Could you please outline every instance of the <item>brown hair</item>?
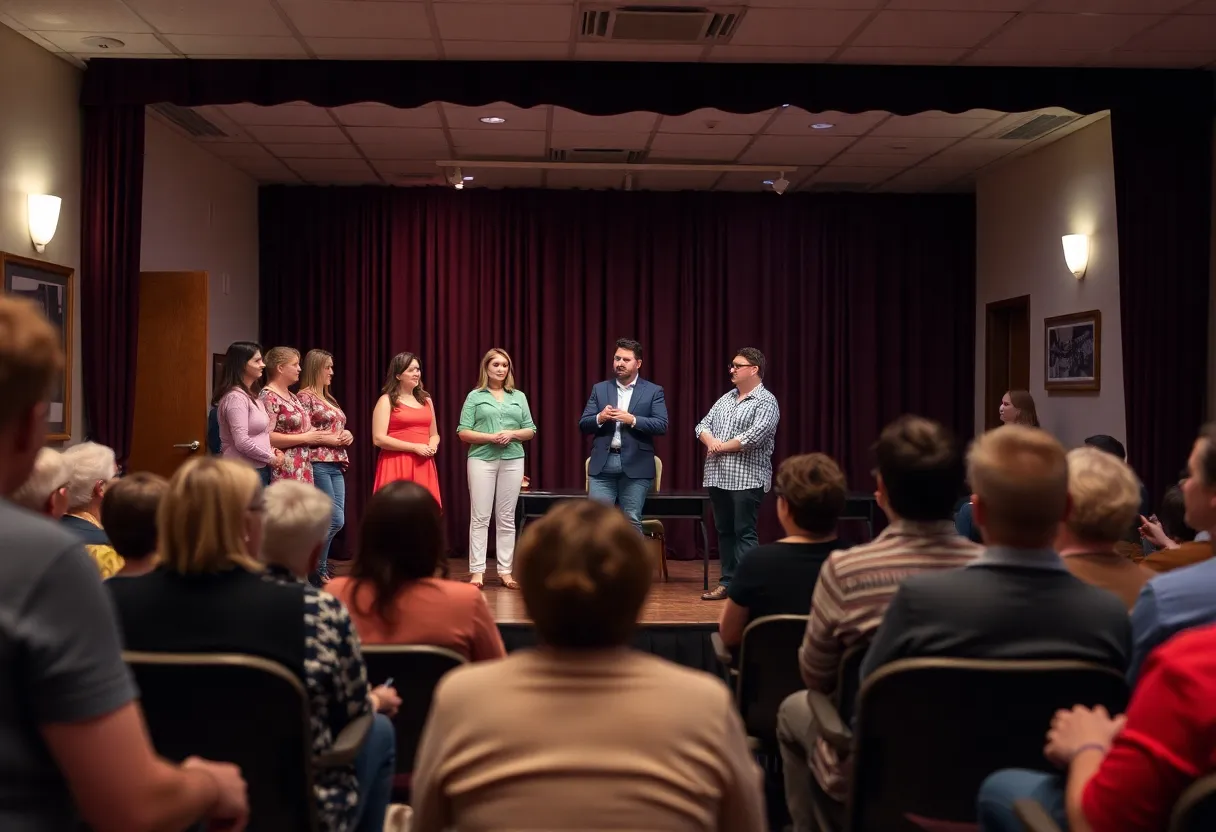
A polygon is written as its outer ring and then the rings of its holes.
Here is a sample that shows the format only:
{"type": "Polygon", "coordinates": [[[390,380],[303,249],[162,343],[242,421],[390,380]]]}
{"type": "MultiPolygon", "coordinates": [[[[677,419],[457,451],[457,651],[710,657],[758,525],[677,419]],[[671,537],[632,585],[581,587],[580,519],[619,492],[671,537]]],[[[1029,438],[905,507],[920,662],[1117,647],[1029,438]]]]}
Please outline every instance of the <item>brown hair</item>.
{"type": "Polygon", "coordinates": [[[157,516],[161,502],[169,487],[169,481],[158,475],[147,472],[137,472],[111,482],[104,495],[101,506],[101,521],[107,536],[116,552],[127,560],[142,560],[156,552],[158,535],[157,516]]]}
{"type": "Polygon", "coordinates": [[[513,374],[513,361],[505,349],[494,347],[487,351],[480,364],[479,377],[476,390],[488,389],[489,384],[488,365],[495,356],[500,356],[508,362],[508,370],[503,387],[504,392],[513,392],[515,388],[515,380],[513,374]]]}
{"type": "Polygon", "coordinates": [[[1019,414],[1014,423],[1039,428],[1040,424],[1038,419],[1036,406],[1033,398],[1027,390],[1008,390],[1011,403],[1018,409],[1019,414]]]}
{"type": "Polygon", "coordinates": [[[905,415],[888,424],[882,432],[875,446],[877,468],[892,510],[903,519],[922,522],[947,520],[952,517],[954,506],[963,490],[964,468],[961,452],[952,433],[939,423],[919,416],[905,415]]]}
{"type": "Polygon", "coordinates": [[[352,580],[352,605],[363,615],[371,614],[391,624],[395,619],[397,597],[404,586],[417,580],[432,577],[442,568],[446,574],[446,548],[440,507],[429,490],[412,481],[401,480],[390,483],[374,493],[367,504],[360,529],[358,554],[350,573],[352,580]],[[370,592],[370,602],[365,608],[358,599],[365,585],[370,592]]]}
{"type": "MultiPolygon", "coordinates": [[[[421,371],[421,360],[416,354],[409,352],[401,352],[394,356],[391,361],[385,381],[382,387],[381,394],[389,397],[391,407],[394,408],[399,404],[398,391],[399,382],[397,376],[405,372],[413,361],[417,361],[421,371]]],[[[420,404],[425,404],[429,394],[424,390],[421,380],[411,393],[420,404]]]]}
{"type": "Polygon", "coordinates": [[[789,457],[781,463],[777,475],[776,488],[778,496],[785,500],[794,521],[798,527],[814,534],[827,534],[835,529],[838,518],[844,511],[847,494],[846,478],[834,460],[822,453],[811,453],[789,457]]]}
{"type": "Polygon", "coordinates": [[[276,346],[268,351],[264,356],[265,368],[264,376],[267,382],[272,380],[279,375],[279,367],[290,363],[294,360],[298,361],[300,357],[299,351],[292,347],[276,346]]]}
{"type": "Polygon", "coordinates": [[[23,298],[0,296],[0,387],[5,393],[0,399],[0,428],[6,428],[48,397],[56,375],[63,367],[64,357],[59,345],[60,337],[53,325],[48,322],[34,303],[23,298]]]}
{"type": "Polygon", "coordinates": [[[1060,522],[1064,521],[1069,500],[1069,470],[1064,447],[1047,432],[1027,426],[1012,424],[987,432],[975,440],[968,455],[968,478],[978,499],[983,505],[983,525],[986,540],[991,540],[992,545],[1007,545],[1022,548],[1046,547],[1052,544],[1060,522]]]}
{"type": "Polygon", "coordinates": [[[766,372],[766,360],[763,354],[759,349],[752,347],[745,347],[736,351],[735,355],[741,356],[746,359],[749,363],[758,367],[758,376],[762,381],[766,372]]]}
{"type": "Polygon", "coordinates": [[[305,356],[299,384],[299,391],[312,390],[335,407],[339,407],[337,400],[331,393],[329,384],[320,385],[320,376],[325,367],[327,360],[332,366],[333,360],[332,354],[327,351],[319,349],[312,349],[305,356]]]}
{"type": "Polygon", "coordinates": [[[243,568],[253,573],[263,569],[256,559],[257,553],[248,551],[244,530],[245,516],[261,493],[261,481],[254,469],[243,463],[212,457],[196,457],[185,462],[172,477],[157,514],[158,550],[165,568],[180,574],[197,574],[214,573],[234,568],[243,568]]]}
{"type": "Polygon", "coordinates": [[[590,500],[573,500],[559,504],[540,519],[528,524],[519,542],[517,571],[526,608],[542,643],[558,648],[593,649],[621,646],[629,641],[651,584],[652,563],[642,538],[619,510],[590,500]]]}

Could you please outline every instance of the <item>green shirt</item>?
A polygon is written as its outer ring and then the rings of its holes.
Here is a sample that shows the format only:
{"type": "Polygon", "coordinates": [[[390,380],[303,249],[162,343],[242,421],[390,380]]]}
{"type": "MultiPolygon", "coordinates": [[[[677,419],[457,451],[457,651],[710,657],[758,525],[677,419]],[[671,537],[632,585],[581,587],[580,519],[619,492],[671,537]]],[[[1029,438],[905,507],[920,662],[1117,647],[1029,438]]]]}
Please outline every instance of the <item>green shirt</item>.
{"type": "MultiPolygon", "coordinates": [[[[503,430],[510,431],[525,429],[536,430],[526,396],[519,390],[504,392],[502,403],[497,400],[489,389],[482,388],[471,391],[466,398],[460,414],[457,431],[469,430],[492,434],[503,430]]],[[[491,443],[470,445],[469,457],[487,461],[519,459],[524,456],[523,444],[516,439],[504,446],[491,443]]]]}

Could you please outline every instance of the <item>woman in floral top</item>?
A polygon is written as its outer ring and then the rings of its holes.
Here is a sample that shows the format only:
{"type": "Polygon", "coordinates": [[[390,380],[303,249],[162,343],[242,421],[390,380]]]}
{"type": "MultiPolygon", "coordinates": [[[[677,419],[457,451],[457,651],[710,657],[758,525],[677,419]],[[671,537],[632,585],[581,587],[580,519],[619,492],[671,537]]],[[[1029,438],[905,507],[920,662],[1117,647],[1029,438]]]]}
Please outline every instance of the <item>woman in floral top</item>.
{"type": "Polygon", "coordinates": [[[284,458],[282,465],[273,471],[272,480],[294,479],[307,484],[314,484],[314,479],[309,447],[315,444],[335,444],[337,439],[327,432],[314,430],[311,425],[310,412],[288,388],[299,380],[301,372],[299,351],[289,347],[275,347],[265,355],[267,384],[259,393],[259,399],[269,418],[271,446],[283,452],[284,458]]]}
{"type": "Polygon", "coordinates": [[[348,446],[353,442],[353,435],[346,428],[346,416],[329,389],[334,375],[332,354],[324,350],[312,349],[305,357],[298,396],[299,401],[308,411],[312,428],[337,438],[337,443],[332,445],[316,444],[309,449],[315,485],[329,496],[332,502],[331,524],[317,565],[317,579],[322,582],[329,577],[327,567],[329,549],[333,539],[344,524],[345,483],[344,474],[349,464],[348,446]]]}

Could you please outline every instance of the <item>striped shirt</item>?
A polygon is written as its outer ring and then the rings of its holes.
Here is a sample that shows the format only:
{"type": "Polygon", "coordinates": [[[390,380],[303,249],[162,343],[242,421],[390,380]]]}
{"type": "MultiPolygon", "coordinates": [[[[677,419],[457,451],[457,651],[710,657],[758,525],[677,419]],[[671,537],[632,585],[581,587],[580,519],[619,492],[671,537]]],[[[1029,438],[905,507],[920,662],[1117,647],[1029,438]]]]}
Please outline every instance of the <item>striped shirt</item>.
{"type": "Polygon", "coordinates": [[[707,429],[719,441],[738,439],[742,447],[738,452],[707,455],[704,467],[703,487],[737,491],[760,487],[766,492],[770,489],[772,474],[772,457],[780,414],[776,397],[761,383],[749,393],[740,397],[738,388],[733,388],[717,400],[708,413],[694,429],[698,440],[707,429]]]}
{"type": "MultiPolygon", "coordinates": [[[[881,623],[885,612],[903,578],[924,571],[956,568],[967,565],[985,551],[982,547],[958,535],[951,521],[921,523],[899,520],[890,525],[873,542],[832,553],[825,562],[813,593],[807,631],[798,654],[802,677],[808,688],[828,694],[834,691],[844,653],[852,646],[871,639],[881,623]]],[[[841,802],[847,798],[846,772],[835,750],[823,740],[817,740],[810,766],[824,792],[841,802]]]]}

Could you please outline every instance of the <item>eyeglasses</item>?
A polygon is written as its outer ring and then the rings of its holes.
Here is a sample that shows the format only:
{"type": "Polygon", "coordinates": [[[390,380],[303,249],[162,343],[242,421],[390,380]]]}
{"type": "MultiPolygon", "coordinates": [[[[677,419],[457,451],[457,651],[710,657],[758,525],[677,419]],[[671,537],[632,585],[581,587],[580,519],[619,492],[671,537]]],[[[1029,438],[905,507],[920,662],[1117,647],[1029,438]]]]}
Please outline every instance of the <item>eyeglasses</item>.
{"type": "Polygon", "coordinates": [[[746,363],[742,364],[735,362],[731,362],[730,369],[737,370],[749,367],[756,367],[757,365],[746,363]]]}

